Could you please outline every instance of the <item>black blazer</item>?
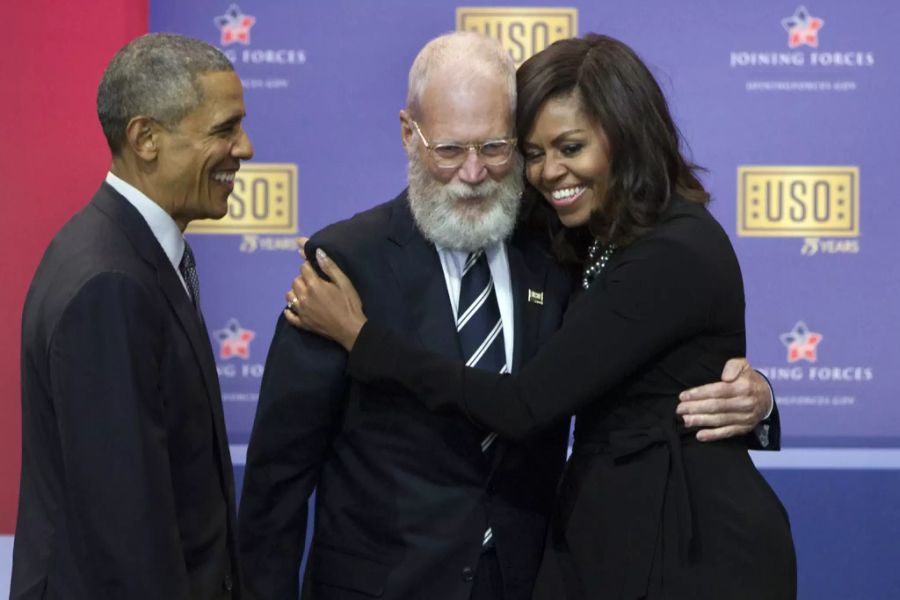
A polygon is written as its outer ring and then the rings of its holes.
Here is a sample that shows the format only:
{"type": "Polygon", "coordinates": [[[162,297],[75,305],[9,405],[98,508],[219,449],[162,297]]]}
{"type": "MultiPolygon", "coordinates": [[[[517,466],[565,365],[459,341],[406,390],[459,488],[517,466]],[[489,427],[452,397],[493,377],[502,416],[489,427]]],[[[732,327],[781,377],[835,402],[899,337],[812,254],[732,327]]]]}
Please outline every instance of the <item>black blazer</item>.
{"type": "Polygon", "coordinates": [[[19,510],[14,546],[11,599],[204,599],[240,597],[233,529],[233,476],[214,361],[205,327],[195,311],[173,267],[142,217],[129,202],[104,183],[88,206],[73,217],[55,237],[39,265],[26,299],[22,329],[22,387],[23,455],[19,510]]]}
{"type": "MultiPolygon", "coordinates": [[[[468,600],[486,528],[491,525],[508,600],[528,598],[538,566],[554,489],[564,462],[568,429],[565,424],[524,442],[501,444],[490,465],[479,448],[485,431],[459,415],[432,415],[409,395],[385,393],[351,381],[346,374],[346,351],[333,343],[292,327],[281,317],[269,353],[247,459],[239,517],[240,549],[250,597],[277,600],[298,598],[298,572],[305,545],[308,498],[316,488],[315,528],[303,585],[303,599],[359,598],[468,600]]],[[[367,312],[432,350],[459,360],[461,356],[443,272],[435,249],[415,227],[405,195],[332,226],[313,237],[306,251],[321,245],[355,282],[367,312]]],[[[522,236],[507,244],[515,308],[514,369],[524,363],[559,325],[571,288],[571,279],[553,265],[545,248],[522,236]],[[528,291],[543,292],[542,304],[528,301],[528,291]]]]}
{"type": "Polygon", "coordinates": [[[539,600],[646,599],[790,599],[796,596],[796,564],[788,519],[782,505],[749,458],[742,438],[703,444],[674,416],[680,390],[718,379],[726,360],[745,351],[744,298],[740,268],[727,236],[703,206],[675,199],[650,234],[615,253],[590,289],[572,301],[561,328],[521,372],[510,377],[471,369],[423,350],[370,314],[350,355],[349,372],[359,383],[384,390],[402,388],[435,409],[462,413],[510,438],[529,435],[576,413],[573,455],[563,476],[534,597],[539,600]]]}

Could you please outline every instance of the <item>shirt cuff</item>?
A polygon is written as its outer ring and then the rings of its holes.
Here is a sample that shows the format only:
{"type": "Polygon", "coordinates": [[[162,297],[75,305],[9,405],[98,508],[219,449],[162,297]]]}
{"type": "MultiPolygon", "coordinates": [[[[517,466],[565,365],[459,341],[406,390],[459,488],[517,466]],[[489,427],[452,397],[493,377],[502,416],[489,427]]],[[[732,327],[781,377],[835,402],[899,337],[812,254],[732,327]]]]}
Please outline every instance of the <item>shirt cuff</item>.
{"type": "Polygon", "coordinates": [[[774,390],[770,382],[761,372],[757,371],[763,378],[765,380],[769,390],[769,408],[763,420],[768,420],[771,416],[774,410],[775,402],[774,390]]]}

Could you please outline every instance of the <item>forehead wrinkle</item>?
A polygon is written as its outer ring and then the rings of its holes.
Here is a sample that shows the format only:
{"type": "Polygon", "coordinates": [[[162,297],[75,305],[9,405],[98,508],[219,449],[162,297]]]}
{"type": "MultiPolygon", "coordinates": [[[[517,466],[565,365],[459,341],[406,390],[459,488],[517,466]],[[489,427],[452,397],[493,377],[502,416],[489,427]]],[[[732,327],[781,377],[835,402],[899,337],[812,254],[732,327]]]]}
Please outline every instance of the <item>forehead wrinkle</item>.
{"type": "Polygon", "coordinates": [[[497,88],[482,84],[465,89],[448,90],[444,94],[440,89],[433,87],[426,91],[423,100],[422,120],[418,121],[424,135],[433,143],[479,142],[485,140],[506,138],[511,135],[512,125],[511,118],[504,106],[504,99],[502,95],[495,95],[497,88]]]}

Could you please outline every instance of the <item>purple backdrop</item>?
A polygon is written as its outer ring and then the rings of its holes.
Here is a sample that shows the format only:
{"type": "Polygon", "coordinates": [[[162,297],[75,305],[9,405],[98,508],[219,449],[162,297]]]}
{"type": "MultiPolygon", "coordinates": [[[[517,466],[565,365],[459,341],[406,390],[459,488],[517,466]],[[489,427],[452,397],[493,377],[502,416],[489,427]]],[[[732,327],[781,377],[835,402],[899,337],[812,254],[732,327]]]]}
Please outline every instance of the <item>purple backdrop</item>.
{"type": "Polygon", "coordinates": [[[772,381],[778,395],[787,450],[779,456],[756,456],[762,467],[801,469],[766,473],[784,499],[794,521],[801,567],[801,596],[810,598],[895,597],[900,594],[900,582],[893,566],[900,554],[885,528],[900,519],[900,412],[894,343],[900,327],[900,278],[894,233],[900,210],[894,198],[900,185],[894,143],[899,139],[900,53],[894,30],[900,19],[900,5],[892,0],[854,2],[819,0],[802,8],[795,0],[744,2],[576,2],[537,15],[525,10],[545,3],[516,2],[511,12],[475,10],[447,0],[360,2],[239,2],[151,0],[151,30],[183,32],[218,45],[232,58],[244,83],[248,114],[246,126],[255,146],[254,169],[243,170],[227,221],[195,227],[191,239],[201,270],[205,314],[216,349],[229,433],[239,477],[268,345],[287,285],[300,263],[292,239],[393,197],[403,187],[406,160],[399,141],[398,113],[404,102],[407,69],[426,40],[464,24],[483,27],[504,40],[516,58],[554,38],[594,31],[618,37],[634,47],[654,71],[665,90],[694,160],[708,169],[705,180],[714,197],[711,209],[730,234],[743,266],[748,302],[749,357],[772,381]],[[831,550],[834,538],[863,556],[855,559],[831,550]],[[863,514],[865,521],[848,524],[846,516],[863,514]]]}

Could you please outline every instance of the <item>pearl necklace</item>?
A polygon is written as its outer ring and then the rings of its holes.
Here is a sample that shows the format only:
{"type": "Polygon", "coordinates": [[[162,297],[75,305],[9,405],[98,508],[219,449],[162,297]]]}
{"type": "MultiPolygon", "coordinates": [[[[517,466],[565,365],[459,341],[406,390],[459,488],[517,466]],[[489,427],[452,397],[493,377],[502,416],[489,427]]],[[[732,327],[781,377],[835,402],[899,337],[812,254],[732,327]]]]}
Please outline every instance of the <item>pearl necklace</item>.
{"type": "Polygon", "coordinates": [[[599,239],[595,239],[589,248],[587,261],[583,269],[582,280],[582,285],[583,289],[587,290],[593,282],[596,277],[606,265],[616,248],[615,244],[610,244],[600,252],[601,243],[599,239]]]}

